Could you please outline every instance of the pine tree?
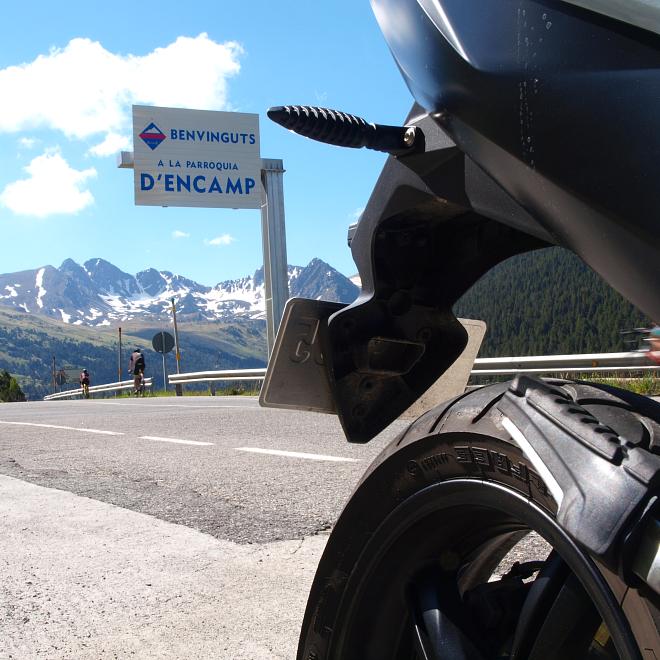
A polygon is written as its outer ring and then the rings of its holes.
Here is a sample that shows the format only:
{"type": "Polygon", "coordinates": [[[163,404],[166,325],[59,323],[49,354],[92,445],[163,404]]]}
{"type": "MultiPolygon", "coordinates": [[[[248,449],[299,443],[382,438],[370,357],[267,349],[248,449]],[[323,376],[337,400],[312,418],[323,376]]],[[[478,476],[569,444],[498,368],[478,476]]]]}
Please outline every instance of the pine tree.
{"type": "Polygon", "coordinates": [[[564,249],[553,247],[516,256],[498,265],[477,282],[454,306],[454,311],[459,317],[481,319],[487,322],[488,330],[480,352],[480,357],[503,356],[593,353],[631,350],[623,341],[621,331],[649,325],[650,321],[629,302],[610,287],[575,255],[564,249]]]}

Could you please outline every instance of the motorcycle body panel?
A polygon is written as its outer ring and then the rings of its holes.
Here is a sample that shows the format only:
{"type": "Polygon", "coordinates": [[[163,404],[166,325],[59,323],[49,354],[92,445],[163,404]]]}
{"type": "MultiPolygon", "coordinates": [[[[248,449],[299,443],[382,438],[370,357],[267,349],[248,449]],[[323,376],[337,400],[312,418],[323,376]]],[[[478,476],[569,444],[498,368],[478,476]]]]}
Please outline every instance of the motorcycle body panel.
{"type": "MultiPolygon", "coordinates": [[[[660,240],[658,236],[660,148],[660,35],[633,25],[570,3],[531,0],[480,2],[476,0],[371,0],[374,12],[394,57],[416,101],[405,124],[420,127],[423,137],[412,154],[389,157],[351,240],[351,249],[362,280],[362,293],[354,303],[331,314],[318,333],[330,395],[349,442],[367,442],[410,406],[456,359],[465,345],[465,335],[451,309],[457,300],[490,268],[512,255],[553,244],[570,249],[652,319],[660,319],[660,240]]],[[[283,323],[281,334],[297,332],[283,323]]]]}

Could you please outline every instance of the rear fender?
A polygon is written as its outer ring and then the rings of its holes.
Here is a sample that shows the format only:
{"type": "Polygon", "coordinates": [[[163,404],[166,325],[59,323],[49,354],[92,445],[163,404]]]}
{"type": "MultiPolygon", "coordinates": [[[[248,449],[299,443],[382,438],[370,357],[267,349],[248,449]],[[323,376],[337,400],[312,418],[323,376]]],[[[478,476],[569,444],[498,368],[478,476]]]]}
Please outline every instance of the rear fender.
{"type": "Polygon", "coordinates": [[[334,406],[349,442],[367,442],[393,421],[446,371],[466,347],[467,335],[451,310],[458,298],[492,266],[515,254],[548,245],[551,240],[531,217],[454,145],[434,119],[414,107],[406,124],[420,127],[425,138],[421,150],[409,156],[389,157],[357,227],[351,246],[362,282],[361,294],[354,303],[330,316],[320,338],[334,406]],[[507,219],[507,226],[493,218],[507,219]]]}
{"type": "Polygon", "coordinates": [[[351,248],[363,285],[358,299],[348,306],[322,301],[290,300],[284,314],[260,399],[262,405],[337,413],[349,442],[366,443],[406,410],[457,360],[467,343],[467,333],[451,310],[454,304],[489,268],[517,253],[547,246],[552,240],[529,215],[451,141],[435,120],[414,106],[405,124],[417,126],[423,137],[417,150],[408,156],[389,157],[353,235],[351,248]]]}

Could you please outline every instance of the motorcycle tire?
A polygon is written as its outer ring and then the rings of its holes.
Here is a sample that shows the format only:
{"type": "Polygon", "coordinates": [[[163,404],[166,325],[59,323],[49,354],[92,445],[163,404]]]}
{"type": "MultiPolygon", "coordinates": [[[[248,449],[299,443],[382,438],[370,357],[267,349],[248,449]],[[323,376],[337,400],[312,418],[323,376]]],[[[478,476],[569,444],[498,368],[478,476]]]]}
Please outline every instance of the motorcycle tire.
{"type": "MultiPolygon", "coordinates": [[[[332,531],[311,588],[298,647],[298,660],[414,660],[514,658],[529,660],[597,658],[660,658],[658,629],[660,617],[654,604],[588,555],[557,525],[557,505],[544,482],[502,425],[497,405],[510,383],[501,383],[473,390],[424,414],[382,452],[363,476],[332,531]],[[552,549],[549,555],[516,564],[502,578],[492,575],[504,557],[532,531],[541,536],[552,549]]],[[[562,380],[549,382],[620,435],[634,439],[649,452],[660,453],[660,403],[614,387],[562,380]]]]}

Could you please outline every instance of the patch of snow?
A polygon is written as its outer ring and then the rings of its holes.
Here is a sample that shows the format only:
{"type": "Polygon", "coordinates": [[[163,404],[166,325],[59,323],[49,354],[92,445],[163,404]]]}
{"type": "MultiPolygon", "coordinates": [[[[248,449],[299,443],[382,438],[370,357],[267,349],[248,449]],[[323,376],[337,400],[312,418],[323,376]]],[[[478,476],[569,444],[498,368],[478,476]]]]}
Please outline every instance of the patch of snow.
{"type": "Polygon", "coordinates": [[[255,287],[253,278],[242,278],[244,279],[225,282],[217,285],[206,294],[200,297],[206,302],[205,307],[206,311],[224,316],[234,313],[247,313],[253,318],[260,318],[265,312],[264,284],[255,287]]]}
{"type": "Polygon", "coordinates": [[[18,306],[24,309],[24,311],[25,311],[29,313],[30,310],[29,309],[25,303],[23,303],[18,306]]]}
{"type": "Polygon", "coordinates": [[[37,298],[36,302],[39,307],[43,309],[43,303],[42,299],[46,293],[46,289],[43,286],[43,279],[45,271],[44,266],[36,273],[36,279],[35,283],[38,290],[37,298]]]}
{"type": "Polygon", "coordinates": [[[62,321],[65,323],[69,323],[71,318],[71,315],[66,313],[61,309],[59,309],[60,312],[62,317],[62,321]]]}
{"type": "Polygon", "coordinates": [[[8,295],[2,296],[1,297],[3,298],[18,297],[18,295],[14,287],[10,285],[6,285],[5,288],[9,293],[8,295]]]}

